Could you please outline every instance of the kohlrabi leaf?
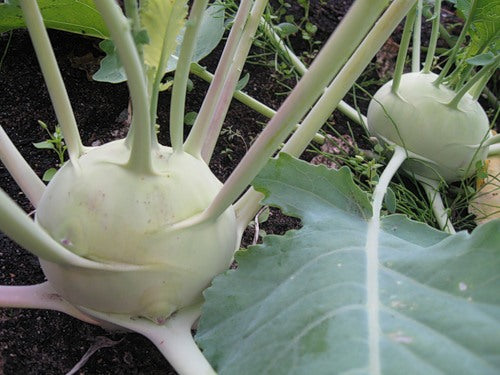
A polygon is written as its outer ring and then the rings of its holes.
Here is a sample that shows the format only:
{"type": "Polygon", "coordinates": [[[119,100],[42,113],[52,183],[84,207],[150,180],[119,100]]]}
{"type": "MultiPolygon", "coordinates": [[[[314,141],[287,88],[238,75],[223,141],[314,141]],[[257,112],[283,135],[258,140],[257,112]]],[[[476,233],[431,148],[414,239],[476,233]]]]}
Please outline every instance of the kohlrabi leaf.
{"type": "Polygon", "coordinates": [[[141,2],[140,15],[141,26],[147,31],[149,38],[149,43],[143,46],[144,63],[155,70],[159,66],[162,49],[166,47],[166,56],[170,56],[176,49],[178,40],[178,36],[184,24],[187,11],[187,0],[175,0],[171,1],[157,0],[145,0],[141,2]],[[171,32],[167,33],[167,27],[171,32]]]}
{"type": "Polygon", "coordinates": [[[289,374],[382,374],[386,375],[415,374],[500,374],[500,220],[478,227],[472,234],[448,235],[398,215],[391,215],[381,219],[377,260],[370,261],[366,249],[367,225],[372,212],[367,196],[354,184],[350,172],[344,168],[337,171],[310,165],[282,154],[277,160],[272,160],[254,181],[254,187],[266,195],[264,204],[280,207],[286,214],[301,218],[303,227],[280,236],[265,236],[263,244],[236,253],[237,268],[217,277],[205,294],[206,301],[197,334],[197,341],[218,374],[272,375],[289,374]],[[375,272],[375,283],[367,283],[367,271],[375,272]]]}
{"type": "MultiPolygon", "coordinates": [[[[215,48],[222,38],[224,31],[224,18],[223,7],[216,5],[212,5],[205,11],[203,20],[200,29],[192,61],[197,62],[207,55],[215,48]]],[[[102,59],[100,68],[93,77],[94,80],[115,83],[125,82],[126,78],[124,70],[111,41],[104,41],[99,44],[101,48],[107,55],[102,59]]],[[[142,15],[142,22],[148,24],[149,26],[144,25],[150,38],[151,45],[144,45],[144,58],[147,64],[157,64],[161,50],[161,46],[159,38],[160,33],[156,31],[157,23],[161,23],[161,19],[157,20],[152,16],[148,16],[149,13],[155,14],[154,8],[159,10],[165,7],[168,2],[157,4],[157,1],[152,2],[148,1],[149,6],[142,15]]],[[[184,30],[183,28],[176,36],[175,45],[177,48],[168,61],[166,72],[174,71],[176,67],[184,30]]]]}
{"type": "MultiPolygon", "coordinates": [[[[102,18],[96,9],[93,0],[81,0],[77,1],[71,0],[37,0],[38,4],[40,8],[46,27],[69,32],[101,38],[109,38],[109,33],[102,18]]],[[[14,29],[26,27],[18,0],[11,0],[0,3],[0,33],[14,29]]]]}
{"type": "MultiPolygon", "coordinates": [[[[214,4],[206,9],[198,34],[198,37],[192,59],[192,62],[198,62],[212,52],[222,39],[225,30],[224,23],[224,7],[219,4],[214,4]]],[[[177,50],[170,58],[167,65],[167,72],[173,71],[176,69],[178,58],[180,51],[180,47],[184,32],[183,29],[178,37],[179,42],[177,50]]]]}
{"type": "Polygon", "coordinates": [[[466,18],[471,17],[471,26],[468,31],[470,38],[470,43],[466,51],[466,58],[468,58],[482,52],[491,51],[496,55],[499,51],[498,39],[500,35],[500,0],[477,0],[476,11],[471,13],[471,8],[472,0],[457,0],[456,5],[458,12],[466,18]]]}

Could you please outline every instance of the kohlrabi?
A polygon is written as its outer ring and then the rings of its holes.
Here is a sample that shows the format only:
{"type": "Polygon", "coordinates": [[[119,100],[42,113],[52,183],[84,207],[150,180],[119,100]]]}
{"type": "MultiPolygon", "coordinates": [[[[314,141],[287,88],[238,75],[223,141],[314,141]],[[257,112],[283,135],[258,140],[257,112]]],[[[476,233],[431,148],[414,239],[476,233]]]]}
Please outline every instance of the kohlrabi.
{"type": "Polygon", "coordinates": [[[402,75],[398,90],[394,92],[392,79],[377,91],[369,105],[367,117],[370,132],[389,144],[396,144],[407,149],[409,158],[403,165],[403,169],[414,175],[437,180],[443,179],[448,182],[457,181],[474,173],[476,162],[485,159],[488,149],[484,144],[489,135],[489,120],[481,105],[468,93],[455,105],[449,104],[457,94],[445,85],[435,85],[438,75],[431,73],[416,72],[402,75]]]}
{"type": "Polygon", "coordinates": [[[125,1],[126,18],[114,0],[95,1],[95,6],[104,19],[126,74],[132,105],[132,123],[127,137],[95,148],[83,146],[72,110],[35,0],[19,0],[67,146],[69,160],[56,174],[46,187],[21,157],[4,132],[0,128],[0,157],[36,209],[35,221],[28,217],[4,192],[0,194],[0,223],[2,231],[39,257],[48,282],[28,287],[0,287],[0,306],[57,309],[88,322],[105,326],[113,325],[139,332],[151,339],[181,374],[208,374],[213,372],[191,337],[190,328],[199,316],[203,292],[213,277],[229,266],[244,229],[259,209],[262,195],[250,189],[239,199],[251,181],[308,111],[313,108],[283,150],[299,155],[416,0],[395,0],[380,17],[389,2],[385,0],[359,0],[355,2],[306,73],[223,185],[207,168],[225,116],[267,0],[242,0],[212,83],[190,133],[184,142],[184,102],[191,59],[207,0],[196,0],[192,2],[188,22],[183,23],[188,8],[186,0],[168,2],[156,0],[142,1],[125,1]],[[173,85],[169,129],[171,147],[159,145],[156,134],[156,111],[161,81],[183,25],[184,31],[173,85]],[[141,24],[143,6],[157,22],[147,33],[157,32],[160,38],[147,38],[141,24]],[[144,43],[158,42],[155,64],[145,59],[144,43]]]}
{"type": "MultiPolygon", "coordinates": [[[[472,24],[478,30],[484,29],[486,23],[485,18],[478,16],[479,12],[486,12],[485,2],[479,7],[480,0],[473,0],[469,5],[466,22],[458,39],[439,75],[431,72],[438,35],[441,0],[435,1],[431,38],[424,66],[420,71],[419,43],[420,31],[420,18],[422,1],[407,16],[393,79],[380,88],[373,97],[369,105],[367,116],[367,126],[371,134],[390,145],[403,148],[407,157],[401,168],[422,182],[428,194],[436,214],[439,225],[451,232],[454,231],[437,190],[440,181],[453,182],[470,176],[477,171],[477,166],[483,164],[488,154],[494,151],[489,147],[500,140],[491,134],[488,117],[478,101],[480,93],[500,63],[500,59],[494,36],[487,35],[480,50],[484,53],[480,58],[470,58],[464,61],[463,55],[467,56],[470,51],[477,53],[477,49],[471,48],[462,53],[462,61],[458,57],[458,52],[463,48],[462,44],[472,24]],[[412,29],[415,31],[412,61],[412,72],[403,74],[403,70],[412,29]],[[471,77],[476,65],[483,66],[471,77]],[[455,64],[455,70],[449,75],[452,64],[455,64]]],[[[474,34],[472,40],[477,39],[474,34]]]]}

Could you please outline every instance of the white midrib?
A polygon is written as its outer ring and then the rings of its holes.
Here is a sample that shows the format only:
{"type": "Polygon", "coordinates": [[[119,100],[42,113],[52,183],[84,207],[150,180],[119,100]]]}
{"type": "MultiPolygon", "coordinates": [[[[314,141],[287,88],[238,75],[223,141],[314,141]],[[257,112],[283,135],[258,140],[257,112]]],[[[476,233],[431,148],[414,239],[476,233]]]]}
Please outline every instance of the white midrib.
{"type": "Polygon", "coordinates": [[[380,338],[381,334],[379,313],[380,309],[379,288],[379,246],[380,216],[383,200],[389,184],[393,176],[403,162],[406,158],[406,153],[404,149],[396,147],[393,156],[381,176],[373,194],[373,199],[372,203],[373,211],[373,216],[368,222],[367,234],[365,247],[366,255],[366,280],[367,298],[366,305],[367,309],[368,329],[369,369],[370,375],[381,375],[380,346],[380,338]]]}

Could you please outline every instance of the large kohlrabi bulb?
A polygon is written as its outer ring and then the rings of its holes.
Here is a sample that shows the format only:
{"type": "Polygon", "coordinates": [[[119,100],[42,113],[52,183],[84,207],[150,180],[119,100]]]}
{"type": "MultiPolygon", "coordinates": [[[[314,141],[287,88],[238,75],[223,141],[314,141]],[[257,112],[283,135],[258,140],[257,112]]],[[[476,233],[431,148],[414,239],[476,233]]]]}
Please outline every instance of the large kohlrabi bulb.
{"type": "Polygon", "coordinates": [[[196,301],[215,275],[226,269],[230,265],[237,243],[235,212],[230,207],[218,219],[176,229],[175,224],[189,219],[202,212],[211,202],[222,186],[205,163],[185,153],[172,153],[171,149],[161,146],[153,155],[154,173],[139,174],[126,167],[130,151],[124,141],[116,141],[91,150],[79,158],[79,171],[70,163],[65,164],[49,183],[37,209],[36,221],[53,238],[72,252],[84,258],[112,266],[110,270],[91,269],[77,266],[61,265],[41,260],[41,265],[50,283],[64,298],[73,304],[99,311],[149,317],[160,322],[175,311],[196,301]],[[122,271],[122,265],[141,266],[134,270],[122,271]]]}

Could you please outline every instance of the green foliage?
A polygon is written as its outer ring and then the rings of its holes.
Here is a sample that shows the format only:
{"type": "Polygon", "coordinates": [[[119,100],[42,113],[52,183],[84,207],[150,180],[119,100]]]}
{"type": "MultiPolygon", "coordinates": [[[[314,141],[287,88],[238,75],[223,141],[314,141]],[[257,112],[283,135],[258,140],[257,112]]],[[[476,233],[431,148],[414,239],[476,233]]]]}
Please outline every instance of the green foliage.
{"type": "MultiPolygon", "coordinates": [[[[45,27],[100,38],[109,38],[109,33],[102,18],[96,10],[93,0],[81,0],[77,1],[71,0],[60,0],[56,1],[50,0],[37,0],[46,26],[45,27]]],[[[0,33],[19,28],[26,28],[19,3],[19,0],[8,0],[0,4],[0,33]]]]}
{"type": "Polygon", "coordinates": [[[57,168],[51,168],[45,171],[42,177],[42,180],[47,182],[50,181],[57,171],[58,168],[62,166],[65,161],[65,154],[67,149],[61,129],[59,125],[56,125],[54,132],[51,132],[48,127],[43,121],[39,120],[38,122],[42,129],[46,131],[48,135],[47,139],[41,142],[33,143],[33,146],[38,149],[44,149],[53,150],[56,154],[58,158],[57,168]]]}
{"type": "Polygon", "coordinates": [[[348,170],[344,168],[337,171],[312,166],[282,154],[279,159],[271,161],[254,182],[254,187],[266,195],[264,203],[280,207],[286,214],[303,219],[303,228],[288,232],[283,236],[266,236],[263,245],[236,253],[237,268],[217,277],[205,294],[206,302],[196,339],[219,374],[371,374],[376,373],[373,362],[380,361],[380,374],[497,374],[500,370],[500,294],[500,252],[500,221],[496,220],[475,230],[471,235],[464,233],[449,235],[408,219],[401,215],[388,215],[381,221],[377,261],[369,261],[366,244],[367,220],[372,212],[367,197],[354,183],[348,170]],[[379,287],[367,283],[367,268],[376,270],[379,287]],[[367,303],[368,296],[375,297],[376,304],[369,309],[367,303]]]}
{"type": "MultiPolygon", "coordinates": [[[[218,5],[211,5],[205,12],[192,60],[192,62],[197,62],[209,54],[218,44],[222,38],[224,31],[224,18],[223,9],[218,5]]],[[[93,79],[97,81],[116,83],[125,82],[126,76],[123,67],[118,57],[117,52],[111,40],[104,40],[99,45],[106,55],[101,61],[100,69],[94,74],[93,79]]],[[[163,41],[163,34],[156,32],[158,23],[161,23],[165,16],[162,16],[162,12],[155,12],[150,6],[148,11],[143,13],[142,20],[145,24],[143,25],[153,37],[150,44],[144,44],[144,49],[145,63],[150,66],[155,67],[158,61],[163,41]]],[[[178,47],[168,60],[166,72],[175,71],[182,41],[184,30],[183,28],[174,40],[178,47]]],[[[168,12],[168,10],[164,10],[163,12],[168,12]]]]}

